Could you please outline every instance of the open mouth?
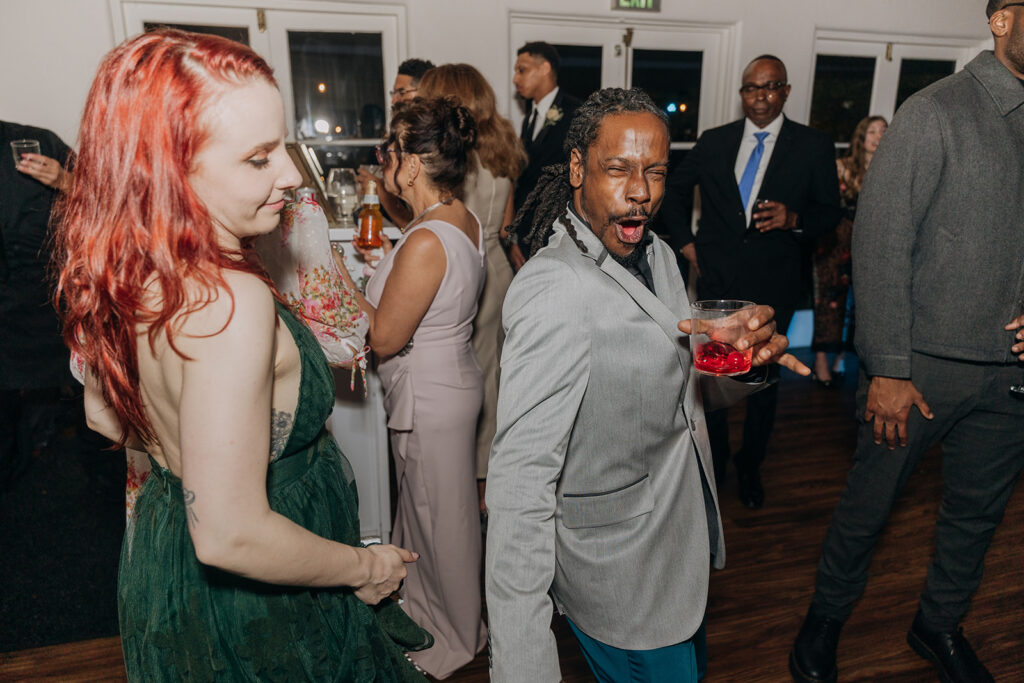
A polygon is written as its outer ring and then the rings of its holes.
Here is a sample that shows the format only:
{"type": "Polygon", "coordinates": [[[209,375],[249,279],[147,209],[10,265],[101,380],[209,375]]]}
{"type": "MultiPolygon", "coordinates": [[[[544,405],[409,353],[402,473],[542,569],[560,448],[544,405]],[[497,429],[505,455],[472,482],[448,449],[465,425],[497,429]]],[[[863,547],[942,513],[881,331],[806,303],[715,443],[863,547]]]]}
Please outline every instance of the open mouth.
{"type": "Polygon", "coordinates": [[[646,219],[642,218],[629,218],[618,221],[615,225],[618,239],[623,243],[632,244],[639,243],[643,236],[646,223],[646,219]]]}

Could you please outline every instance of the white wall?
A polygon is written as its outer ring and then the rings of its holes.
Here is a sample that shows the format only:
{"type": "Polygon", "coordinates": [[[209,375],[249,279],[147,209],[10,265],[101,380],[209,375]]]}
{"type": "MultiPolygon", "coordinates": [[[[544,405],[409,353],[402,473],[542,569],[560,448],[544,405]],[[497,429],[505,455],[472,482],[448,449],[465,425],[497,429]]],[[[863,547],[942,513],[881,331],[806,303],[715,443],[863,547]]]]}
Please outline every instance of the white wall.
{"type": "Polygon", "coordinates": [[[47,128],[55,132],[70,145],[75,143],[82,107],[101,57],[114,46],[108,7],[104,0],[0,0],[0,64],[4,65],[0,74],[0,119],[47,128]]]}
{"type": "MultiPolygon", "coordinates": [[[[786,109],[791,117],[802,121],[808,106],[807,84],[811,82],[815,29],[826,29],[966,38],[982,41],[989,35],[984,15],[984,0],[664,0],[659,18],[668,21],[735,23],[739,29],[738,64],[744,64],[752,57],[770,51],[786,61],[794,88],[786,109]]],[[[0,0],[0,63],[5,65],[0,77],[0,119],[41,126],[55,130],[69,145],[75,142],[81,108],[100,57],[115,44],[108,0],[0,0]]],[[[474,63],[493,84],[502,109],[507,111],[512,97],[511,66],[516,45],[509,45],[508,19],[511,12],[570,15],[628,21],[640,15],[611,11],[610,0],[381,0],[380,4],[406,6],[408,42],[406,56],[426,57],[437,63],[463,61],[474,63]]],[[[248,4],[268,8],[289,6],[289,0],[262,0],[248,4]]],[[[327,11],[345,4],[337,0],[321,0],[315,4],[327,11]]],[[[235,4],[237,0],[218,0],[216,4],[235,4]]]]}

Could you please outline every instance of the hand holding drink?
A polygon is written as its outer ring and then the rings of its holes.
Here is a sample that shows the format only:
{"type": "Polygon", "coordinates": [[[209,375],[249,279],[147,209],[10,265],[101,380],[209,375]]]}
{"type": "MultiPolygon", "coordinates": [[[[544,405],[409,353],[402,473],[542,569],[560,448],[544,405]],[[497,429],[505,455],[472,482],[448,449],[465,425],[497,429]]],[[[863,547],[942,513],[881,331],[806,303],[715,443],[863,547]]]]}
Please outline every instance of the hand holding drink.
{"type": "Polygon", "coordinates": [[[734,300],[710,300],[691,303],[691,319],[679,321],[678,327],[680,331],[690,336],[690,347],[695,369],[703,374],[720,377],[742,375],[752,368],[775,363],[803,376],[811,375],[810,369],[786,351],[789,339],[775,330],[774,310],[769,306],[734,300]]]}
{"type": "Polygon", "coordinates": [[[749,346],[742,350],[736,345],[748,333],[747,324],[755,312],[755,304],[747,301],[733,300],[708,300],[691,303],[692,325],[690,335],[694,367],[701,373],[716,376],[733,376],[750,372],[753,349],[749,346]]]}
{"type": "Polygon", "coordinates": [[[41,154],[41,147],[38,140],[30,139],[19,139],[10,141],[10,146],[16,167],[22,160],[24,154],[41,154]]]}

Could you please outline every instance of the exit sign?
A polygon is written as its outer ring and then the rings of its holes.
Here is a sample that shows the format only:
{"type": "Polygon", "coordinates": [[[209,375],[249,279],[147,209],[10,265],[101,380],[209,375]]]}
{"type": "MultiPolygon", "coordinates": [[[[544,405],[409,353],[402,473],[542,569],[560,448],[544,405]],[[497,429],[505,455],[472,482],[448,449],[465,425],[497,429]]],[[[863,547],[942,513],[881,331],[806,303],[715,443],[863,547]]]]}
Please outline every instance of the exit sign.
{"type": "Polygon", "coordinates": [[[637,11],[660,12],[661,0],[612,0],[612,10],[630,10],[637,11]]]}

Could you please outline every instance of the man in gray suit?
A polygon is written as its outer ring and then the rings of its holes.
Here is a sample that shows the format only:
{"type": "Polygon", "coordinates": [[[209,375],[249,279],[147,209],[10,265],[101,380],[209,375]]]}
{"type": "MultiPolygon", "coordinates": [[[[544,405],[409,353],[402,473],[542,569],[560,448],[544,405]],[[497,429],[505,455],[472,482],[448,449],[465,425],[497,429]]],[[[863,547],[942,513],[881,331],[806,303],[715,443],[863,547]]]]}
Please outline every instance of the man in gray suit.
{"type": "MultiPolygon", "coordinates": [[[[502,310],[506,332],[498,410],[498,431],[491,451],[486,498],[490,516],[487,550],[487,601],[491,631],[492,680],[499,681],[557,682],[561,675],[552,631],[549,589],[560,612],[566,614],[592,669],[600,680],[622,680],[637,675],[646,680],[696,681],[696,659],[691,639],[703,621],[710,567],[724,565],[724,547],[701,395],[709,396],[695,379],[687,336],[690,324],[686,291],[671,248],[645,229],[663,199],[670,141],[665,116],[641,90],[608,89],[592,94],[573,118],[566,141],[569,163],[546,169],[528,203],[534,217],[529,236],[535,248],[543,244],[549,226],[555,226],[550,244],[527,262],[510,287],[502,310]]],[[[784,351],[788,340],[775,332],[770,306],[759,307],[741,344],[753,347],[756,366],[775,361],[808,375],[810,371],[784,351]]],[[[731,379],[708,380],[715,394],[749,393],[751,386],[731,379]]]]}
{"type": "Polygon", "coordinates": [[[943,681],[981,683],[993,680],[958,627],[981,580],[984,557],[1024,464],[1024,402],[1012,397],[1010,387],[1021,382],[1021,307],[1024,300],[1024,53],[1024,2],[989,1],[987,11],[996,51],[984,51],[963,69],[910,97],[896,115],[872,161],[859,202],[853,241],[854,284],[858,318],[856,344],[862,367],[857,409],[862,420],[853,465],[824,542],[812,604],[789,659],[793,679],[805,683],[837,680],[836,653],[840,629],[866,586],[871,555],[900,491],[924,454],[942,440],[943,491],[936,529],[934,553],[916,615],[906,638],[912,649],[936,667],[943,681]]]}

